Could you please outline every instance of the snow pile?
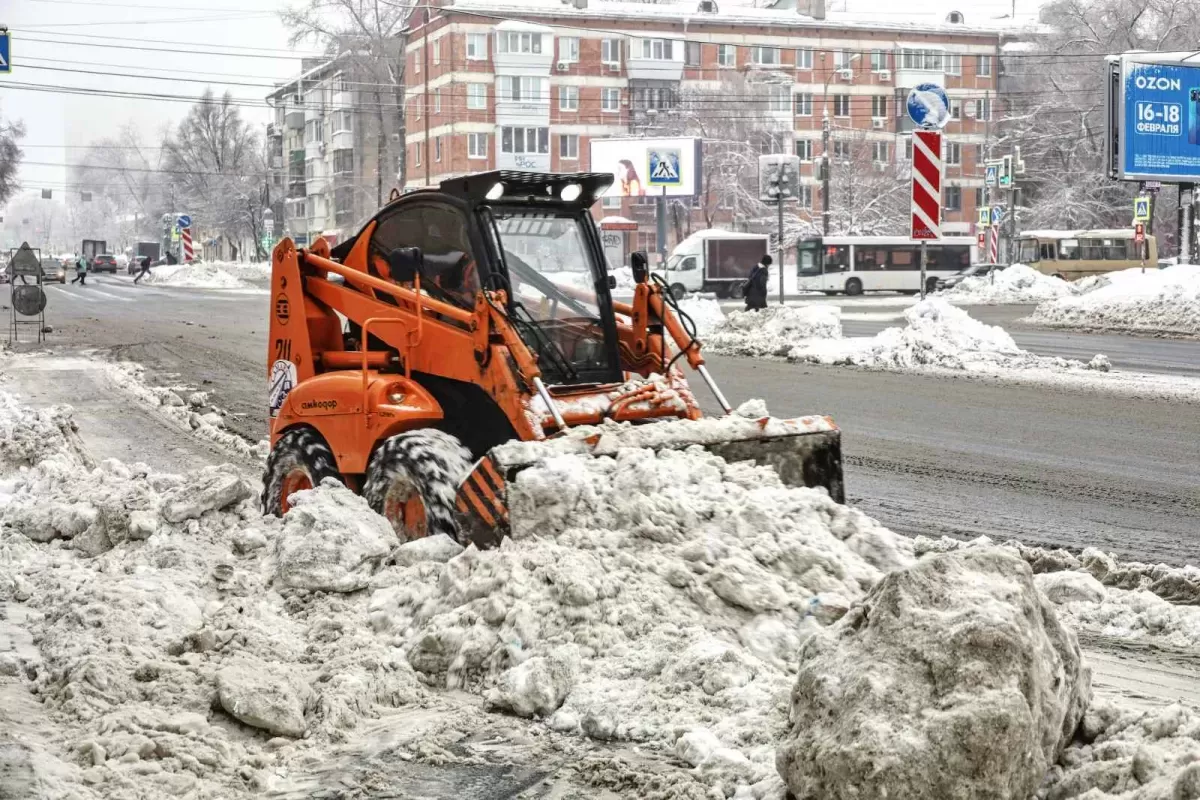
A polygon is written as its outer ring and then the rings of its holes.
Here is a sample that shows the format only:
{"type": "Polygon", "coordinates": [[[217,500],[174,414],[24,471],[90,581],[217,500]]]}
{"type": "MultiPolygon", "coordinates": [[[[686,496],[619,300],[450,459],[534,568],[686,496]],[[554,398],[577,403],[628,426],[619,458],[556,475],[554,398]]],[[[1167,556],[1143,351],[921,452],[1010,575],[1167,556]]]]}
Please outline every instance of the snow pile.
{"type": "Polygon", "coordinates": [[[985,276],[965,278],[953,287],[939,293],[938,296],[957,304],[979,304],[983,305],[1037,303],[1056,298],[1070,296],[1076,293],[1072,284],[1059,278],[1046,275],[1023,264],[1015,264],[985,276]]]}
{"type": "Polygon", "coordinates": [[[1094,703],[1085,715],[1076,742],[1063,753],[1059,764],[1052,768],[1038,796],[1054,800],[1073,798],[1116,800],[1177,800],[1200,797],[1200,711],[1176,705],[1143,713],[1111,701],[1094,703]]]}
{"type": "Polygon", "coordinates": [[[1040,304],[1026,321],[1051,327],[1189,335],[1200,335],[1200,265],[1178,265],[1160,269],[1133,268],[1079,281],[1079,295],[1063,297],[1040,304]]]}
{"type": "Polygon", "coordinates": [[[968,549],[962,552],[932,555],[907,568],[890,573],[836,624],[811,636],[801,649],[799,674],[792,694],[791,731],[779,750],[778,767],[792,793],[799,798],[923,797],[1030,798],[1071,737],[1083,714],[1090,691],[1090,672],[1083,666],[1076,636],[1059,624],[1049,603],[1037,593],[1031,569],[1019,558],[999,550],[968,549]]]}
{"type": "Polygon", "coordinates": [[[71,409],[65,405],[35,410],[24,407],[12,396],[6,393],[0,393],[0,469],[31,466],[52,457],[66,458],[73,463],[81,463],[81,451],[75,425],[71,416],[71,409]]]}
{"type": "Polygon", "coordinates": [[[188,390],[185,386],[167,387],[153,386],[147,383],[144,366],[134,362],[115,362],[104,365],[108,376],[117,387],[133,395],[142,402],[159,409],[162,414],[176,422],[182,429],[192,431],[195,435],[216,443],[246,458],[265,459],[269,453],[269,443],[266,439],[254,444],[226,429],[223,412],[209,404],[207,392],[188,390]]]}
{"type": "Polygon", "coordinates": [[[689,316],[695,325],[696,336],[702,340],[719,327],[725,322],[725,316],[717,300],[710,297],[704,297],[693,295],[679,301],[680,309],[689,316]]]}
{"type": "Polygon", "coordinates": [[[270,260],[258,262],[245,262],[211,261],[203,262],[207,265],[240,281],[252,283],[261,283],[270,279],[272,272],[272,264],[270,260]]]}
{"type": "Polygon", "coordinates": [[[733,355],[784,357],[796,347],[815,339],[841,339],[841,308],[831,305],[805,305],[800,307],[772,306],[760,311],[732,311],[725,318],[724,323],[712,332],[704,343],[711,352],[733,355]]]}
{"type": "MultiPolygon", "coordinates": [[[[1058,371],[1089,369],[1083,362],[1034,355],[1018,347],[1010,335],[1000,327],[983,324],[941,298],[932,298],[916,304],[905,310],[906,328],[890,327],[872,337],[811,341],[798,344],[787,353],[788,360],[813,363],[852,365],[877,369],[906,370],[933,368],[956,371],[991,372],[1014,370],[1043,369],[1058,371]]],[[[1098,370],[1103,362],[1095,361],[1098,370]]]]}
{"type": "Polygon", "coordinates": [[[164,265],[152,268],[150,274],[144,280],[151,284],[193,288],[218,288],[222,289],[245,288],[246,284],[214,264],[205,262],[184,264],[164,265]]]}

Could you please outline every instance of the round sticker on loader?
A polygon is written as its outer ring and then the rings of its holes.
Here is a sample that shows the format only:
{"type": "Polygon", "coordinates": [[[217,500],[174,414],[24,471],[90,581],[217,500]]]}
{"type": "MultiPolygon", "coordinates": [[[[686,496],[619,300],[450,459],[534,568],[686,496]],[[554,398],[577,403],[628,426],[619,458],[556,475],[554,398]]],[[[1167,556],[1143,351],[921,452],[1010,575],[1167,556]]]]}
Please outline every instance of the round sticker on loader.
{"type": "Polygon", "coordinates": [[[280,325],[286,325],[290,318],[290,303],[287,294],[281,292],[276,296],[274,306],[276,319],[280,325]]]}
{"type": "Polygon", "coordinates": [[[297,371],[294,363],[286,360],[276,360],[273,364],[269,381],[269,404],[270,414],[272,418],[276,417],[291,390],[295,387],[297,380],[297,371]]]}

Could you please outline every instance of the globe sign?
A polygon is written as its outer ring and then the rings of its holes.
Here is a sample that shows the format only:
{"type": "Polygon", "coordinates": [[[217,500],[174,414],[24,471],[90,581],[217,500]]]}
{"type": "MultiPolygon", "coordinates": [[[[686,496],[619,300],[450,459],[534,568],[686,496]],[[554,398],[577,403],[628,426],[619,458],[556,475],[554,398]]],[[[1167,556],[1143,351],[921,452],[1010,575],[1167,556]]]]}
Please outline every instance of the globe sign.
{"type": "Polygon", "coordinates": [[[913,122],[919,127],[927,129],[942,129],[950,120],[950,105],[948,97],[945,91],[940,85],[933,83],[921,83],[910,91],[907,100],[907,107],[908,113],[913,122]]]}

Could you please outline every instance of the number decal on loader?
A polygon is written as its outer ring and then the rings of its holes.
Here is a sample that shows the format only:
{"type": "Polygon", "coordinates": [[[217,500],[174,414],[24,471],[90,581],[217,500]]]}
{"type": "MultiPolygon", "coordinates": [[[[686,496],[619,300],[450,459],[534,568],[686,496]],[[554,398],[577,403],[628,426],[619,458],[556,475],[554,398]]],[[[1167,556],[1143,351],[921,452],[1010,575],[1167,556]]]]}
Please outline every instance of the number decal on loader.
{"type": "Polygon", "coordinates": [[[276,417],[285,401],[287,396],[297,383],[297,372],[295,364],[287,360],[276,360],[273,365],[269,382],[269,408],[271,417],[276,417]]]}
{"type": "Polygon", "coordinates": [[[291,361],[291,339],[275,339],[275,361],[282,361],[291,361]]]}

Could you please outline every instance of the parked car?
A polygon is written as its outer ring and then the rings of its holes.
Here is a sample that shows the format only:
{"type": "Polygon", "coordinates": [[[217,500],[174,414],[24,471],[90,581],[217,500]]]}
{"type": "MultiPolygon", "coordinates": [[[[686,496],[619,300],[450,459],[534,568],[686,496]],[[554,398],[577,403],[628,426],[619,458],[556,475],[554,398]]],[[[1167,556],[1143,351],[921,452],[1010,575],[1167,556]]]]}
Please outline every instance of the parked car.
{"type": "Polygon", "coordinates": [[[941,291],[957,285],[966,277],[983,277],[995,271],[1003,270],[1007,266],[993,263],[978,263],[947,277],[937,279],[936,290],[941,291]]]}
{"type": "Polygon", "coordinates": [[[117,261],[115,255],[107,253],[104,253],[95,255],[90,268],[95,273],[106,272],[115,274],[117,270],[117,261]]]}

